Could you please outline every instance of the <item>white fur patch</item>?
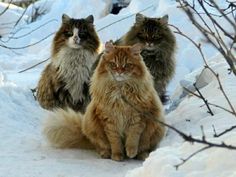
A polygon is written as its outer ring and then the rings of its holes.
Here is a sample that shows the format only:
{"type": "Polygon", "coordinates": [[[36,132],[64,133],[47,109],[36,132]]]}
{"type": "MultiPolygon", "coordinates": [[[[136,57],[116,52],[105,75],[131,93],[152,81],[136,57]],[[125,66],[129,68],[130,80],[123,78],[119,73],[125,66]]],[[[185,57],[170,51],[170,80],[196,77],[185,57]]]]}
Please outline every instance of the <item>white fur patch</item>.
{"type": "Polygon", "coordinates": [[[80,44],[80,39],[78,35],[79,29],[78,28],[74,28],[73,31],[73,36],[69,37],[68,42],[67,40],[67,45],[72,48],[78,48],[76,49],[80,48],[79,42],[80,44]]]}
{"type": "Polygon", "coordinates": [[[114,76],[116,81],[124,81],[128,79],[126,75],[122,73],[122,74],[115,73],[114,76]]]}
{"type": "Polygon", "coordinates": [[[83,94],[83,86],[84,82],[88,83],[90,79],[90,71],[96,57],[96,54],[90,52],[84,49],[75,49],[67,47],[63,48],[63,50],[62,48],[53,62],[54,66],[59,68],[59,77],[61,77],[66,83],[65,89],[67,89],[71,95],[73,99],[73,102],[76,103],[85,99],[85,97],[83,94]]]}

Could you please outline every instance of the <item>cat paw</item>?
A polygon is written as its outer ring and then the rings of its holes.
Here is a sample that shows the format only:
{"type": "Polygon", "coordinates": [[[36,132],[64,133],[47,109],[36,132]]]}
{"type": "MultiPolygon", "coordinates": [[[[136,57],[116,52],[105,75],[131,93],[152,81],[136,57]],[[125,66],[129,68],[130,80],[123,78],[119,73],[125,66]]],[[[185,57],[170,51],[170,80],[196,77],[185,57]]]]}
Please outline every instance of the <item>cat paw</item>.
{"type": "Polygon", "coordinates": [[[137,154],[138,149],[136,148],[131,147],[133,148],[131,148],[127,147],[126,150],[126,155],[130,158],[134,158],[137,154]]]}
{"type": "Polygon", "coordinates": [[[111,157],[111,154],[109,150],[100,150],[99,155],[100,153],[101,158],[108,159],[111,157]]]}
{"type": "Polygon", "coordinates": [[[149,155],[149,153],[147,152],[141,152],[143,153],[139,153],[136,158],[139,160],[145,160],[149,155]]]}
{"type": "Polygon", "coordinates": [[[117,161],[122,161],[124,158],[123,154],[119,153],[114,153],[116,154],[112,154],[111,159],[117,161]]]}

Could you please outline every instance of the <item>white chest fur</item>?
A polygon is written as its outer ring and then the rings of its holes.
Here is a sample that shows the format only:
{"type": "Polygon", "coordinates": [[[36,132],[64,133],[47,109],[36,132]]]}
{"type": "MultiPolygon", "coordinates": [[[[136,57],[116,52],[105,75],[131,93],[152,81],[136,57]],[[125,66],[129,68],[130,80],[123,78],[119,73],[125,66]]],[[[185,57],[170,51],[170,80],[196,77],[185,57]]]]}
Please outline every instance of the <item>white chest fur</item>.
{"type": "Polygon", "coordinates": [[[67,89],[71,95],[73,99],[73,102],[76,103],[85,99],[85,95],[83,95],[83,88],[84,82],[88,83],[90,79],[90,71],[96,57],[96,54],[92,53],[89,51],[81,48],[77,49],[69,48],[68,47],[60,50],[60,51],[54,60],[53,65],[59,68],[59,77],[63,79],[63,80],[66,84],[64,89],[67,89]]]}

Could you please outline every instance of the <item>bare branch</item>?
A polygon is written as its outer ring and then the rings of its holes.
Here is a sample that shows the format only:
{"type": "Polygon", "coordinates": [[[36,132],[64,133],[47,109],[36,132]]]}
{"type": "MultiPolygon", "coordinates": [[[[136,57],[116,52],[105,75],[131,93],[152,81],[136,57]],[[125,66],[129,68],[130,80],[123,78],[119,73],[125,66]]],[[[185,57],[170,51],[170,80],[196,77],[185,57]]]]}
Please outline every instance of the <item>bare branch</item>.
{"type": "Polygon", "coordinates": [[[203,101],[205,104],[208,110],[208,113],[211,114],[212,117],[214,115],[208,103],[208,102],[204,97],[198,88],[197,87],[195,82],[193,85],[194,87],[197,91],[200,97],[203,101]]]}
{"type": "Polygon", "coordinates": [[[182,159],[182,162],[176,165],[175,166],[176,170],[178,170],[180,166],[182,166],[184,164],[193,157],[199,153],[208,149],[212,147],[210,146],[206,146],[196,151],[187,157],[188,158],[183,159],[182,157],[181,161],[182,159]]]}
{"type": "Polygon", "coordinates": [[[13,0],[9,0],[11,1],[9,2],[7,7],[1,12],[0,11],[0,16],[4,14],[10,7],[11,4],[13,0]]]}
{"type": "Polygon", "coordinates": [[[214,125],[212,125],[213,127],[214,133],[214,137],[219,137],[235,129],[236,129],[236,125],[233,126],[229,128],[218,134],[216,132],[214,125]]]}
{"type": "Polygon", "coordinates": [[[51,58],[48,58],[32,66],[30,66],[30,67],[20,71],[17,73],[22,73],[31,69],[49,60],[51,58]]]}
{"type": "Polygon", "coordinates": [[[32,44],[27,45],[18,47],[12,47],[0,44],[0,48],[1,47],[8,49],[16,50],[23,49],[36,45],[47,39],[54,34],[54,33],[55,32],[51,33],[45,37],[38,41],[32,44]]]}
{"type": "Polygon", "coordinates": [[[151,5],[146,8],[138,12],[125,17],[111,23],[97,30],[97,32],[99,32],[117,23],[124,20],[129,18],[137,14],[138,13],[144,12],[145,11],[155,6],[151,5]]]}
{"type": "MultiPolygon", "coordinates": [[[[205,21],[201,16],[187,1],[183,0],[179,0],[178,2],[179,2],[181,7],[192,22],[195,26],[204,36],[210,44],[211,44],[222,54],[229,65],[231,70],[233,71],[234,75],[236,75],[236,70],[234,62],[236,61],[235,55],[231,54],[229,56],[228,51],[230,50],[225,49],[220,45],[216,45],[218,44],[214,42],[219,40],[220,39],[216,36],[214,31],[207,25],[205,21]],[[207,28],[207,29],[202,26],[195,18],[191,10],[193,10],[198,16],[207,28]],[[213,38],[213,39],[211,38],[212,36],[213,38]]],[[[222,32],[223,31],[227,37],[231,36],[232,37],[230,37],[233,41],[235,37],[230,35],[231,34],[227,33],[223,28],[222,32]]],[[[214,23],[216,25],[220,25],[211,17],[209,17],[213,24],[214,23]]],[[[202,8],[204,8],[203,6],[202,8]]],[[[225,45],[226,47],[226,44],[225,45]]]]}

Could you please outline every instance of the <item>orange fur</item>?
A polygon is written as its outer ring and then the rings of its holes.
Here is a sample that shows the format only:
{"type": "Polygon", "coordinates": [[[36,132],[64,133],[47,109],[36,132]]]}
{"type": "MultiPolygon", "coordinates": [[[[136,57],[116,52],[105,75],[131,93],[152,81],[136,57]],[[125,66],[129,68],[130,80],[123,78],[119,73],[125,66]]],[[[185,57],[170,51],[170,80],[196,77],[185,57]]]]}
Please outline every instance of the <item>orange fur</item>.
{"type": "Polygon", "coordinates": [[[135,157],[143,159],[156,147],[164,135],[165,129],[156,120],[164,121],[164,117],[162,109],[162,105],[156,93],[153,85],[152,78],[145,65],[140,55],[133,55],[132,50],[135,46],[131,47],[115,47],[110,51],[105,53],[102,57],[91,79],[91,86],[90,90],[92,97],[91,103],[88,105],[82,124],[83,132],[96,147],[101,156],[107,158],[111,158],[114,160],[122,160],[125,153],[130,159],[135,157]],[[123,65],[127,63],[133,64],[131,69],[130,67],[126,74],[129,75],[129,79],[122,81],[118,81],[114,78],[114,74],[110,66],[111,61],[123,65]]]}
{"type": "Polygon", "coordinates": [[[101,57],[101,59],[91,79],[91,83],[90,92],[92,99],[87,108],[83,118],[80,113],[76,113],[71,110],[58,110],[49,116],[44,127],[44,132],[50,143],[57,147],[67,148],[68,147],[89,148],[94,147],[102,158],[110,158],[119,161],[126,157],[131,158],[145,159],[152,150],[154,150],[164,136],[165,129],[158,121],[164,122],[164,115],[161,102],[154,88],[152,77],[145,65],[139,53],[141,49],[139,45],[118,47],[107,44],[105,52],[101,57]]]}

